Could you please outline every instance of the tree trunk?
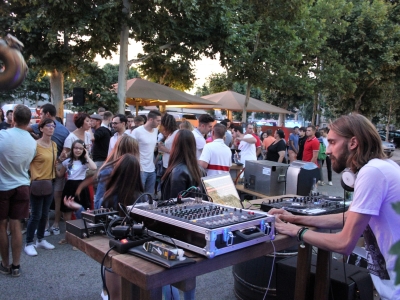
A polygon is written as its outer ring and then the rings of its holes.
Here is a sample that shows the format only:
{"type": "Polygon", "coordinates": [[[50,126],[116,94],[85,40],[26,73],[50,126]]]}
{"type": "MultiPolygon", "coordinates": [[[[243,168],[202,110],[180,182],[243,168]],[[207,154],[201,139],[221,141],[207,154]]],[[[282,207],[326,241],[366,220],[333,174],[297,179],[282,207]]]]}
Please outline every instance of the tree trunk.
{"type": "Polygon", "coordinates": [[[246,94],[245,101],[242,114],[242,122],[245,123],[247,122],[247,108],[249,101],[250,96],[251,84],[250,82],[247,82],[246,94]]]}
{"type": "MultiPolygon", "coordinates": [[[[122,24],[120,43],[120,59],[119,64],[118,85],[118,89],[117,93],[119,101],[118,113],[125,114],[125,109],[126,85],[128,69],[128,45],[129,29],[126,24],[122,24]]],[[[123,6],[124,4],[123,13],[125,14],[129,13],[130,9],[130,4],[128,0],[123,0],[123,6]]]]}
{"type": "Polygon", "coordinates": [[[318,103],[318,93],[316,92],[314,96],[313,107],[312,118],[311,123],[312,125],[316,125],[316,118],[318,103]]]}
{"type": "Polygon", "coordinates": [[[63,98],[64,92],[64,74],[56,69],[54,69],[51,73],[50,78],[51,100],[56,108],[57,114],[60,118],[64,117],[63,107],[64,108],[63,98]]]}

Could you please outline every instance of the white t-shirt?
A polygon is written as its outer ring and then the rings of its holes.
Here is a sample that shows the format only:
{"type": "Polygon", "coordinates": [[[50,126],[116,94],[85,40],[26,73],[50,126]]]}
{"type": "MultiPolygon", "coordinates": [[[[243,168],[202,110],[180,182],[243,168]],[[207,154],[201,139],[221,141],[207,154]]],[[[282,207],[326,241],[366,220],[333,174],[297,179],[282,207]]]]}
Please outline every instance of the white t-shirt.
{"type": "Polygon", "coordinates": [[[147,172],[155,172],[154,157],[154,150],[157,142],[158,130],[157,128],[154,128],[152,132],[147,131],[144,127],[144,124],[134,130],[131,136],[137,140],[139,145],[140,159],[140,163],[142,171],[147,172]]]}
{"type": "MultiPolygon", "coordinates": [[[[180,130],[176,130],[170,135],[169,135],[165,141],[164,146],[170,150],[171,150],[174,139],[176,135],[176,133],[180,130]]],[[[170,157],[170,153],[163,153],[163,158],[162,156],[163,162],[163,167],[166,168],[168,167],[169,157],[170,157]]]]}
{"type": "Polygon", "coordinates": [[[196,143],[196,158],[199,159],[201,155],[203,149],[206,144],[205,138],[204,137],[201,133],[196,127],[192,132],[194,135],[196,143]]]}
{"type": "MultiPolygon", "coordinates": [[[[115,145],[117,141],[120,136],[117,131],[110,139],[108,151],[108,155],[110,155],[110,154],[115,146],[115,145]]],[[[132,136],[132,135],[125,132],[125,134],[132,136]]]]}
{"type": "MultiPolygon", "coordinates": [[[[373,159],[366,164],[358,173],[355,183],[355,190],[352,203],[349,210],[358,213],[372,215],[369,224],[375,236],[381,252],[386,262],[386,266],[388,270],[393,270],[395,262],[396,256],[388,254],[391,245],[400,240],[400,217],[393,209],[391,204],[400,201],[400,166],[393,161],[388,159],[387,160],[373,159]]],[[[369,259],[375,258],[371,254],[367,255],[369,259]]]]}
{"type": "MultiPolygon", "coordinates": [[[[238,147],[239,150],[241,150],[240,154],[241,156],[240,162],[244,164],[245,167],[245,161],[248,160],[257,160],[256,153],[256,148],[255,143],[251,144],[244,141],[241,141],[238,147]]],[[[250,138],[254,136],[250,134],[246,134],[245,136],[244,134],[244,138],[250,138]]]]}
{"type": "Polygon", "coordinates": [[[229,147],[225,145],[223,139],[217,139],[210,143],[207,143],[204,147],[201,155],[199,159],[200,160],[208,163],[207,172],[207,176],[230,173],[229,172],[232,163],[231,160],[231,155],[232,157],[231,151],[229,147]]]}
{"type": "Polygon", "coordinates": [[[70,164],[70,157],[62,162],[62,165],[65,167],[68,174],[68,180],[84,180],[86,176],[86,171],[88,168],[87,164],[83,165],[82,164],[80,160],[74,160],[72,166],[68,165],[70,164]]]}
{"type": "MultiPolygon", "coordinates": [[[[72,150],[71,148],[73,142],[79,139],[72,131],[67,137],[64,142],[64,148],[68,148],[72,150]]],[[[85,139],[84,137],[85,149],[89,152],[87,153],[91,153],[91,145],[92,145],[90,133],[85,131],[85,139]]]]}

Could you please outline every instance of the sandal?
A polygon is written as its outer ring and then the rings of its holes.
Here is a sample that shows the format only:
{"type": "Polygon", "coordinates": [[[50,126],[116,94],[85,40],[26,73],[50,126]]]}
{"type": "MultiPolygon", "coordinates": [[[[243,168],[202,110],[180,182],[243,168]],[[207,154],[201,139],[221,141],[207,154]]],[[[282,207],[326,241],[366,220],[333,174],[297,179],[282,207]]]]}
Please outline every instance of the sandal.
{"type": "Polygon", "coordinates": [[[69,243],[65,240],[67,239],[61,239],[58,243],[58,244],[63,245],[69,243]]]}

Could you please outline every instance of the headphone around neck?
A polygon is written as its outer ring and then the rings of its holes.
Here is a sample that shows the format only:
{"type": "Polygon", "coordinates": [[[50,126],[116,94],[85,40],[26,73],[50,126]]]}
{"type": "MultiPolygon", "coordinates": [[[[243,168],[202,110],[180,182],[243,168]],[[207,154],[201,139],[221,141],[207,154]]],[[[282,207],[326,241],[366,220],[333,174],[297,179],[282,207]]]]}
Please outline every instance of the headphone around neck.
{"type": "Polygon", "coordinates": [[[353,192],[354,190],[355,181],[357,177],[357,174],[353,173],[353,172],[350,168],[346,168],[343,172],[341,178],[341,185],[345,191],[353,192]]]}

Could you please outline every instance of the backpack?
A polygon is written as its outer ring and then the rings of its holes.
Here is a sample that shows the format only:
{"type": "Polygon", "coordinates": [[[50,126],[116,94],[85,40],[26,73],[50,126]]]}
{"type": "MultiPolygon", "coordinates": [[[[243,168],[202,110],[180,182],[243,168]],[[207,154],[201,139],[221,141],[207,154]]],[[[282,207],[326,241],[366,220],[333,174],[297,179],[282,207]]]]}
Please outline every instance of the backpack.
{"type": "Polygon", "coordinates": [[[326,147],[324,143],[325,142],[320,142],[320,146],[318,154],[318,158],[317,159],[322,161],[326,159],[326,147]]]}

